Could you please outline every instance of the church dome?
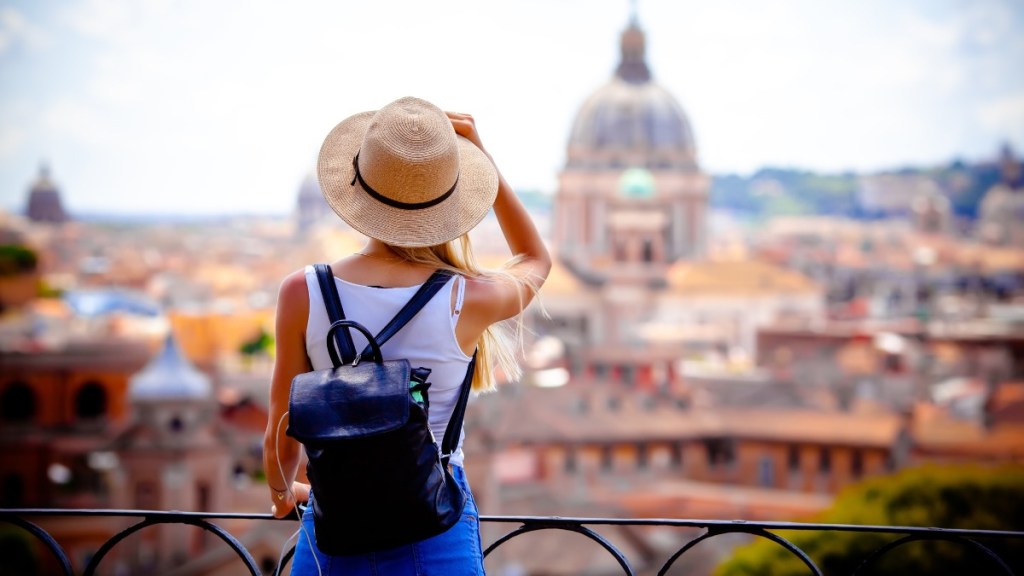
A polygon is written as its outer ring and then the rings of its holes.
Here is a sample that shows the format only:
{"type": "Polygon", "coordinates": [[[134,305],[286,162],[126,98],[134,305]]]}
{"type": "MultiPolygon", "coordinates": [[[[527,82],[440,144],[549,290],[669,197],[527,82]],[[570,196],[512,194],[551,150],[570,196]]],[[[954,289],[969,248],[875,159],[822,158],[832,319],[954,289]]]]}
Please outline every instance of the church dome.
{"type": "Polygon", "coordinates": [[[585,102],[578,113],[571,132],[568,156],[568,167],[613,169],[637,166],[654,169],[678,168],[696,169],[695,144],[689,120],[676,99],[665,89],[653,81],[645,59],[645,41],[644,34],[634,22],[623,32],[621,42],[621,61],[612,79],[593,93],[585,102]]]}
{"type": "Polygon", "coordinates": [[[306,231],[321,221],[326,220],[333,222],[339,221],[323,195],[315,172],[311,171],[305,177],[300,185],[297,198],[296,206],[297,226],[299,231],[306,231]]]}
{"type": "Polygon", "coordinates": [[[319,201],[323,199],[321,189],[318,180],[317,175],[311,171],[306,175],[301,184],[299,190],[299,201],[314,199],[319,201]]]}
{"type": "Polygon", "coordinates": [[[59,190],[50,177],[48,166],[44,164],[40,168],[39,174],[36,181],[32,185],[29,192],[28,203],[26,209],[26,215],[31,221],[58,223],[68,221],[68,216],[62,204],[59,190]]]}
{"type": "Polygon", "coordinates": [[[196,369],[183,355],[172,335],[168,336],[161,351],[143,370],[130,379],[129,388],[130,398],[135,401],[167,400],[178,399],[205,400],[210,398],[212,389],[209,378],[196,369]]]}

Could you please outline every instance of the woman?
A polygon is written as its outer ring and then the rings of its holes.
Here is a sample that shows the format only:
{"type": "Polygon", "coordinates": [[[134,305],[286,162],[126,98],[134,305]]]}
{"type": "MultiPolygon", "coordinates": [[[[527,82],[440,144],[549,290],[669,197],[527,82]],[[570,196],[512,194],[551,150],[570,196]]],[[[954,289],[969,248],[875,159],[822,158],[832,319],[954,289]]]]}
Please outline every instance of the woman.
{"type": "MultiPolygon", "coordinates": [[[[546,278],[552,262],[531,219],[483,147],[472,116],[444,111],[417,98],[402,98],[375,112],[365,112],[345,119],[330,132],[321,149],[317,173],[326,200],[343,220],[369,239],[361,250],[331,264],[346,315],[376,333],[437,268],[456,273],[419,314],[381,348],[385,358],[409,358],[411,365],[431,368],[429,424],[436,438],[442,437],[472,355],[477,354],[473,391],[491,389],[496,367],[514,378],[518,373],[511,339],[498,332],[498,323],[522,313],[546,278]],[[483,272],[474,263],[467,234],[493,208],[513,257],[500,272],[483,272]]],[[[264,461],[274,515],[281,518],[328,486],[311,486],[295,481],[301,445],[285,435],[290,385],[295,375],[332,366],[324,341],[330,324],[312,266],[286,277],[280,290],[276,323],[276,361],[270,390],[269,421],[264,443],[264,461]]],[[[293,574],[395,574],[440,575],[483,574],[477,510],[462,467],[461,439],[450,460],[453,475],[468,495],[462,521],[440,535],[395,549],[352,556],[328,556],[316,549],[311,513],[304,515],[293,562],[293,574]]],[[[353,331],[357,349],[361,348],[360,336],[353,331]]]]}

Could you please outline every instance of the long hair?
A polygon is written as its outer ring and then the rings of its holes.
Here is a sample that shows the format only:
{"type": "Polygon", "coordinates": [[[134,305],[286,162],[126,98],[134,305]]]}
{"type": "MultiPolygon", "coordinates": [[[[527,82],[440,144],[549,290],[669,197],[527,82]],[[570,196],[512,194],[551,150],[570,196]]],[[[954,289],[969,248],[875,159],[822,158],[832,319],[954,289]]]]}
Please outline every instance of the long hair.
{"type": "MultiPolygon", "coordinates": [[[[493,324],[484,331],[477,343],[477,362],[471,388],[475,393],[494,389],[496,367],[500,369],[509,381],[519,380],[522,373],[518,359],[523,340],[523,324],[521,313],[516,319],[493,324]]],[[[444,244],[427,247],[409,248],[389,246],[394,252],[408,261],[439,269],[445,269],[469,278],[511,282],[516,285],[521,298],[527,289],[535,295],[539,287],[533,281],[515,276],[504,269],[496,270],[487,270],[480,268],[474,258],[468,233],[444,244]]],[[[512,260],[505,267],[516,261],[512,260]]]]}

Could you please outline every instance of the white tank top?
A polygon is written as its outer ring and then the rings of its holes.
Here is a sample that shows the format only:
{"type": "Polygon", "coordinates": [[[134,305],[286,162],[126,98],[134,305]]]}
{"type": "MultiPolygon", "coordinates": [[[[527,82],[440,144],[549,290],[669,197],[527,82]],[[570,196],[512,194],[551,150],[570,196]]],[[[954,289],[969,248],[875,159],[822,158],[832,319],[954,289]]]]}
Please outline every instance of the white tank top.
{"type": "MultiPolygon", "coordinates": [[[[429,424],[437,443],[441,442],[458,398],[458,394],[471,358],[462,351],[455,334],[455,328],[462,306],[465,284],[461,276],[454,276],[409,322],[381,347],[383,358],[407,358],[412,367],[431,368],[429,395],[429,424]],[[457,290],[455,308],[451,308],[452,290],[457,290]]],[[[335,276],[335,280],[346,318],[361,324],[376,336],[415,293],[420,286],[389,288],[371,287],[350,283],[335,276]]],[[[329,369],[332,365],[326,345],[326,337],[330,324],[314,267],[306,265],[305,276],[309,297],[309,314],[305,333],[306,351],[314,370],[329,369]]],[[[461,466],[463,461],[462,447],[464,430],[460,430],[459,442],[450,459],[451,464],[461,466]]],[[[367,344],[366,338],[354,328],[350,333],[356,349],[361,351],[367,344]]]]}

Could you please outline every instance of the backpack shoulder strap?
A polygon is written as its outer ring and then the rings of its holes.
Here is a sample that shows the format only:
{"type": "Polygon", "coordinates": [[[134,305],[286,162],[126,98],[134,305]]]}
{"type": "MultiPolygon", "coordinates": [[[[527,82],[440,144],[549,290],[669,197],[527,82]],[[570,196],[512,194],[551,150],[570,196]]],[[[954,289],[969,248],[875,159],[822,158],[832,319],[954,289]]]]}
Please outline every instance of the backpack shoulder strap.
{"type": "MultiPolygon", "coordinates": [[[[331,325],[339,320],[346,319],[331,267],[326,264],[315,264],[314,267],[329,319],[331,325]]],[[[349,362],[355,358],[355,347],[348,329],[346,328],[335,332],[335,339],[337,348],[341,353],[340,359],[334,345],[328,344],[328,350],[333,364],[336,368],[344,362],[349,362]]]]}
{"type": "Polygon", "coordinates": [[[441,446],[441,461],[443,466],[447,468],[451,456],[458,443],[464,420],[476,364],[477,352],[474,351],[461,386],[458,400],[454,408],[443,438],[441,446]]]}
{"type": "MultiPolygon", "coordinates": [[[[417,314],[447,282],[455,274],[446,270],[436,270],[420,287],[417,291],[395,316],[387,323],[375,337],[377,343],[380,347],[393,336],[417,314]]],[[[359,357],[366,358],[372,354],[372,349],[369,344],[361,353],[359,357]]]]}

